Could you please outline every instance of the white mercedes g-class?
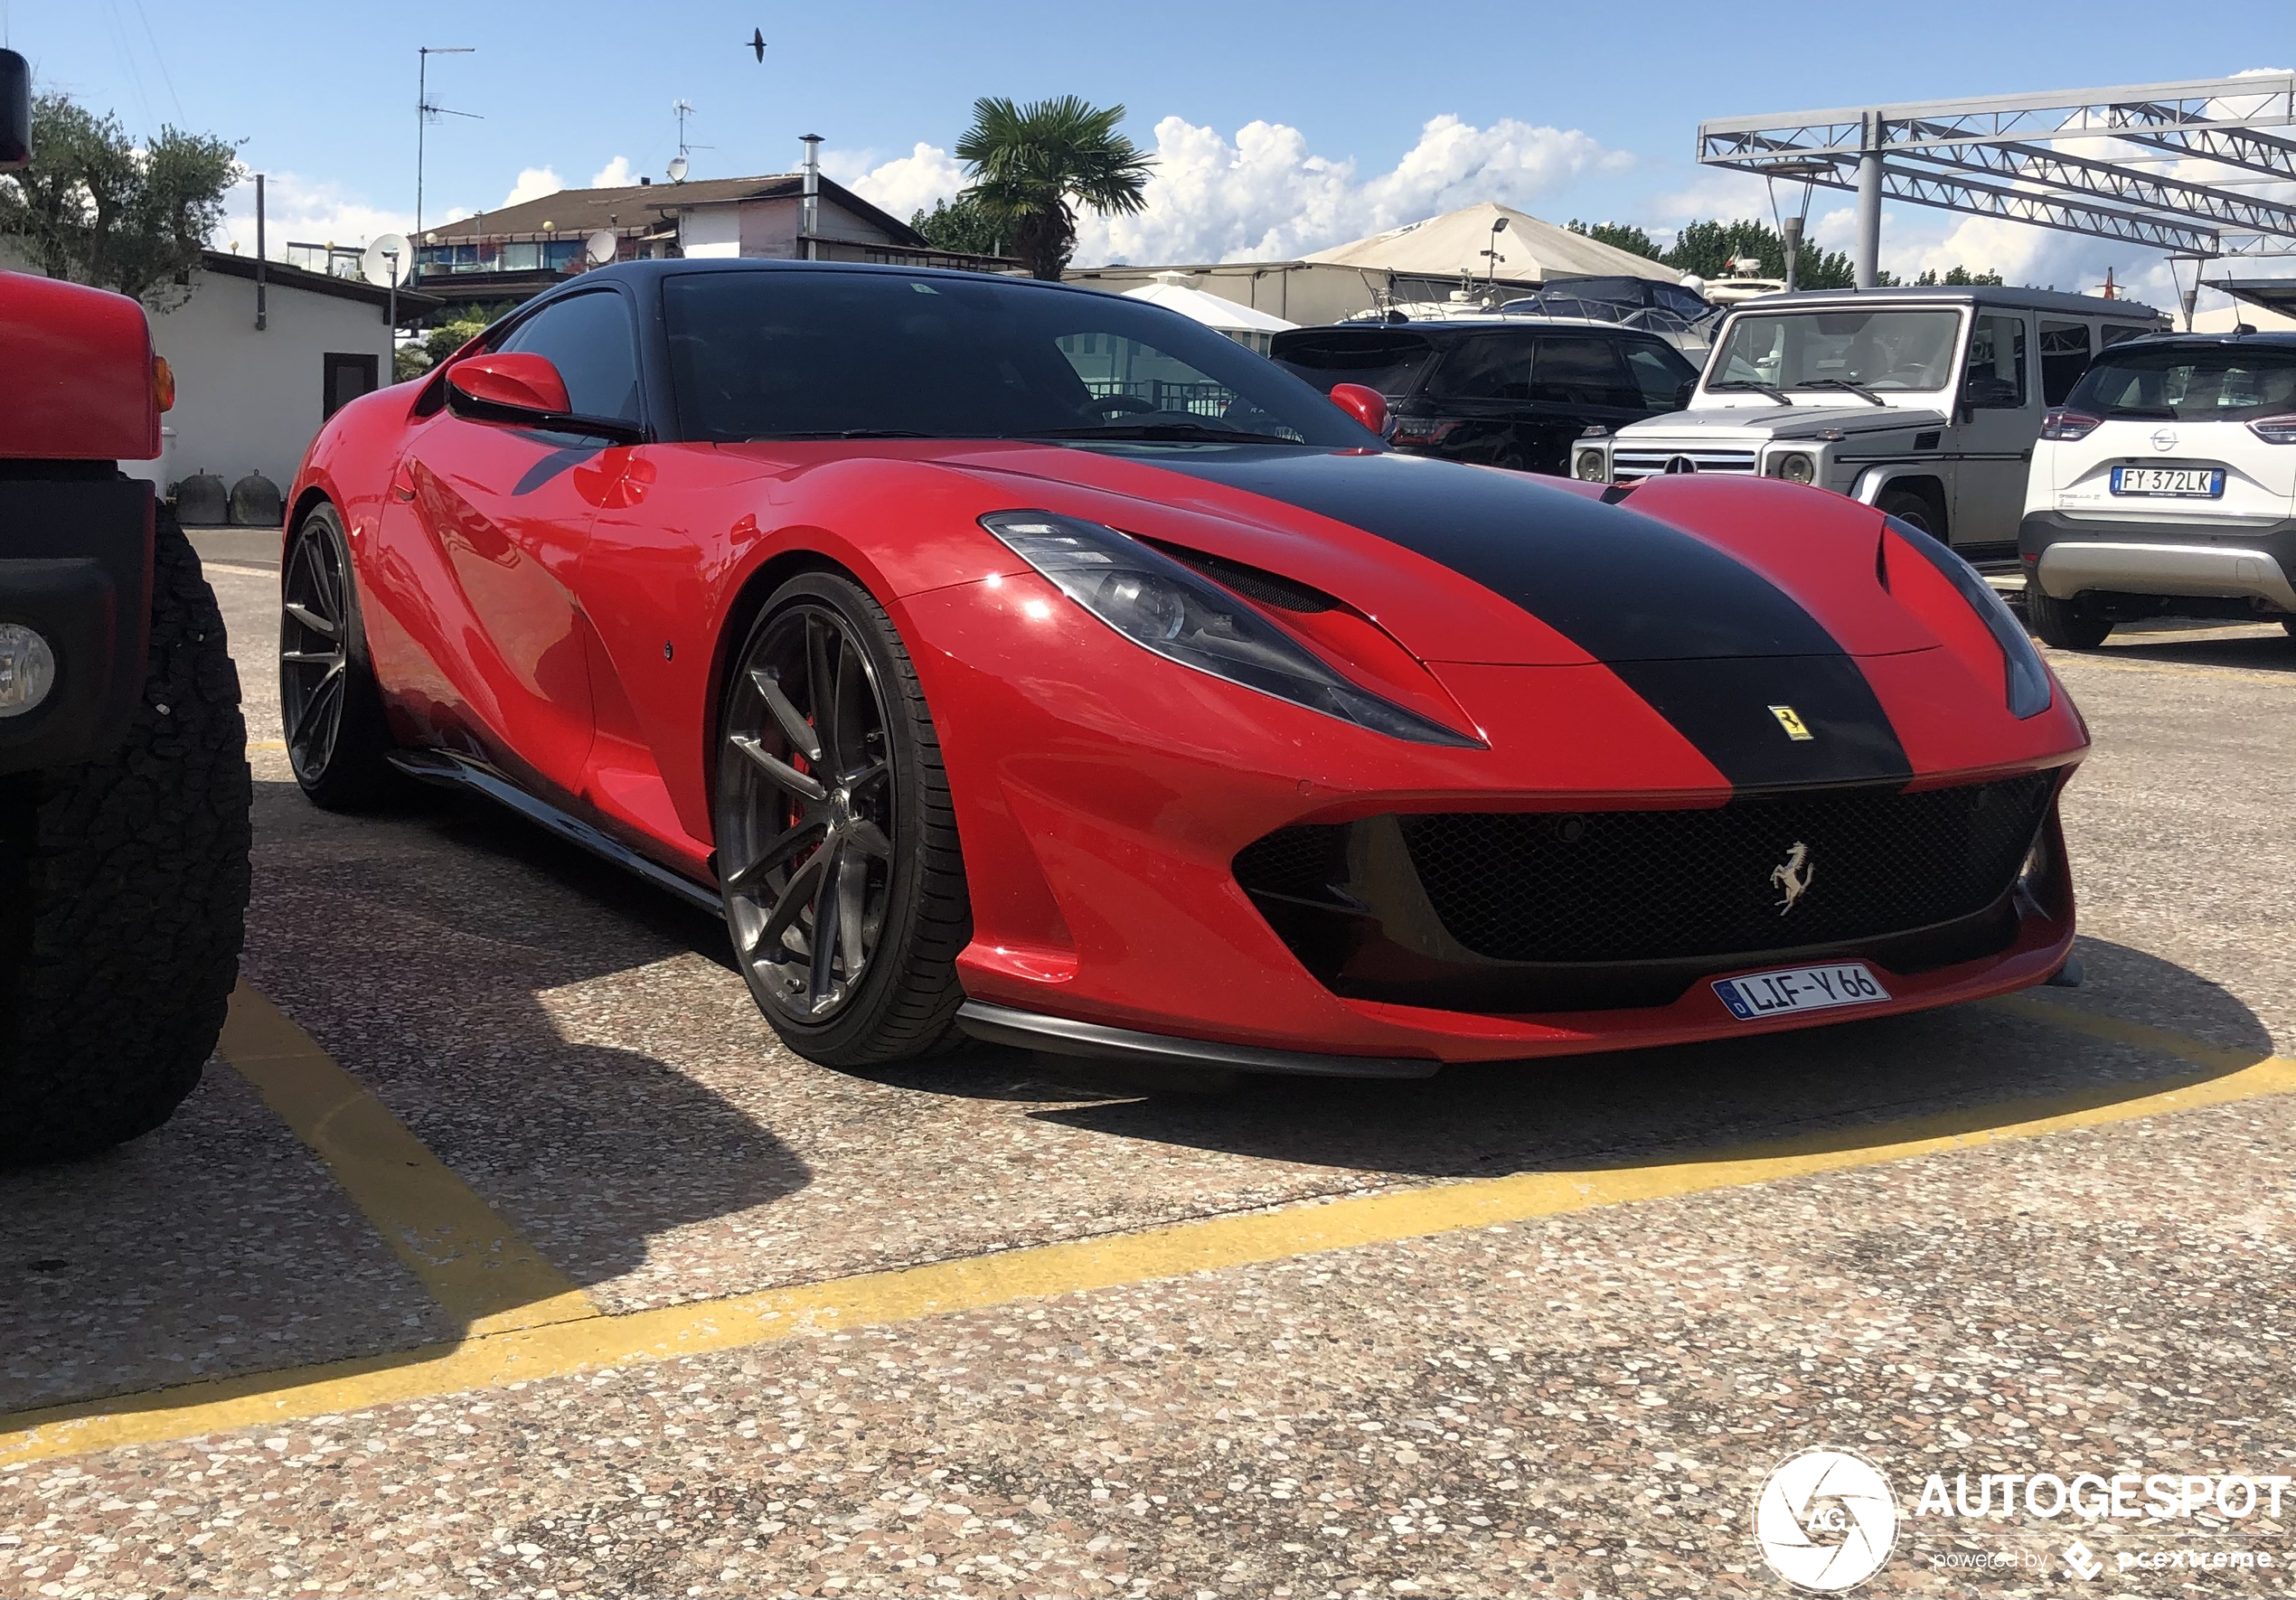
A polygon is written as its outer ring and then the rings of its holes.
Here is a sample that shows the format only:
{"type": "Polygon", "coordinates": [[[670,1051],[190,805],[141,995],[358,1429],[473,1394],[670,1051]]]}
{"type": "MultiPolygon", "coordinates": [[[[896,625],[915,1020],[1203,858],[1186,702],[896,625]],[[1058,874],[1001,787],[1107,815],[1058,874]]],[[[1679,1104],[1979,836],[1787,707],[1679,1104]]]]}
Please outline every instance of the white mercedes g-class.
{"type": "Polygon", "coordinates": [[[2063,402],[2096,354],[2113,344],[2166,328],[2165,315],[2140,304],[2037,290],[1981,286],[1824,291],[1768,296],[1740,305],[1724,324],[1689,409],[1647,419],[1575,445],[1570,470],[1578,478],[1627,485],[1660,473],[1756,473],[1827,488],[1859,499],[1939,537],[1971,561],[2015,560],[2028,473],[2046,410],[2063,402]]]}

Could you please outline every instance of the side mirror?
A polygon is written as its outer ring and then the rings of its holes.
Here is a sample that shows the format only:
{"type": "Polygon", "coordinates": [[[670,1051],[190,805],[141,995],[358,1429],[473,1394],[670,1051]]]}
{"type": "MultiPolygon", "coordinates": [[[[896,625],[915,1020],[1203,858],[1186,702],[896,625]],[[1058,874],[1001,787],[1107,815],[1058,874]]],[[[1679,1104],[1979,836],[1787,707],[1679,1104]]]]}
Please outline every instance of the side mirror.
{"type": "Polygon", "coordinates": [[[452,366],[447,375],[447,400],[455,414],[485,420],[529,421],[566,418],[571,404],[562,378],[548,358],[527,353],[495,353],[474,356],[452,366]]]}
{"type": "Polygon", "coordinates": [[[1674,399],[1674,409],[1680,410],[1689,409],[1697,389],[1698,380],[1694,378],[1683,381],[1678,388],[1674,399]]]}
{"type": "Polygon", "coordinates": [[[0,49],[0,172],[23,167],[31,160],[31,111],[30,71],[26,57],[12,50],[0,49]]]}
{"type": "Polygon", "coordinates": [[[1385,395],[1367,386],[1343,382],[1333,385],[1329,397],[1333,404],[1364,427],[1385,439],[1393,438],[1394,419],[1385,395]]]}

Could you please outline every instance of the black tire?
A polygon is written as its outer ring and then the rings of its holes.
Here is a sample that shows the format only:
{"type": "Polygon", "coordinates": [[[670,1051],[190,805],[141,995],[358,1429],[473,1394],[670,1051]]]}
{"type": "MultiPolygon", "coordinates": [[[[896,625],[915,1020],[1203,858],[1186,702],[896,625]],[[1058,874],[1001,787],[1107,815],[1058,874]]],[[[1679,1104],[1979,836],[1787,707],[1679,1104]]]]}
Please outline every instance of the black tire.
{"type": "Polygon", "coordinates": [[[299,522],[282,567],[282,619],[279,637],[282,726],[291,767],[305,795],[323,808],[340,811],[366,810],[391,794],[403,780],[389,760],[393,746],[365,639],[353,571],[339,514],[322,502],[299,522]]]}
{"type": "Polygon", "coordinates": [[[2291,638],[2296,638],[2296,616],[2289,616],[2282,617],[2282,625],[2291,638]]]}
{"type": "Polygon", "coordinates": [[[2088,650],[2099,647],[2111,632],[2114,624],[2098,616],[2077,598],[2065,601],[2044,593],[2035,580],[2028,579],[2025,601],[2027,618],[2034,633],[2051,647],[2071,650],[2088,650]]]}
{"type": "Polygon", "coordinates": [[[1948,541],[1943,518],[1927,496],[1907,490],[1885,491],[1876,501],[1876,507],[1886,515],[1898,520],[1943,542],[1948,541]]]}
{"type": "Polygon", "coordinates": [[[153,612],[146,689],[124,745],[95,762],[0,778],[0,1161],[14,1163],[83,1157],[159,1127],[197,1083],[221,1027],[236,977],[249,886],[251,786],[238,682],[215,598],[183,533],[164,508],[156,513],[153,612]]]}
{"type": "Polygon", "coordinates": [[[969,901],[951,797],[935,727],[908,652],[887,615],[864,588],[840,574],[814,570],[791,579],[772,595],[732,661],[719,717],[714,816],[721,891],[738,961],[761,1012],[793,1051],[823,1065],[851,1069],[914,1058],[958,1043],[953,1020],[964,998],[954,964],[970,936],[969,901]]]}

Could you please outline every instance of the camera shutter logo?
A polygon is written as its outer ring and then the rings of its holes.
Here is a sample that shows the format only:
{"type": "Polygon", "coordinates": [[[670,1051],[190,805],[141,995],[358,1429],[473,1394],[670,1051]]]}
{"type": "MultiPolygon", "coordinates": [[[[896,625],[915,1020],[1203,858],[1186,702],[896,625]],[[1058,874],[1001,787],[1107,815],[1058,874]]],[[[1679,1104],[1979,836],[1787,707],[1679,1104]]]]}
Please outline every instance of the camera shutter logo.
{"type": "Polygon", "coordinates": [[[1755,1533],[1766,1561],[1779,1576],[1796,1587],[1824,1593],[1845,1592],[1868,1579],[1887,1560],[1898,1532],[1898,1504],[1885,1476],[1870,1461],[1854,1452],[1821,1447],[1802,1451],[1776,1466],[1761,1489],[1755,1507],[1755,1533]]]}

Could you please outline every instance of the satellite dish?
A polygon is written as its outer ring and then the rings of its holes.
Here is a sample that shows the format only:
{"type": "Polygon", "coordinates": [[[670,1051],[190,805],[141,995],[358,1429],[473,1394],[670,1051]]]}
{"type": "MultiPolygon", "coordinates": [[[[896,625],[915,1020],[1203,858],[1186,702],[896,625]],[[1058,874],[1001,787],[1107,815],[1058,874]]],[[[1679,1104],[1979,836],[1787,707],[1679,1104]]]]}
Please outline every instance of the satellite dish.
{"type": "Polygon", "coordinates": [[[380,237],[368,246],[361,259],[361,277],[372,286],[388,287],[406,281],[414,265],[413,249],[406,236],[390,233],[380,237]]]}
{"type": "Polygon", "coordinates": [[[590,233],[585,240],[585,254],[593,266],[606,265],[615,259],[618,250],[618,238],[612,229],[599,229],[590,233]]]}
{"type": "Polygon", "coordinates": [[[668,166],[668,176],[673,183],[683,183],[691,165],[688,158],[682,155],[673,158],[668,166]]]}

